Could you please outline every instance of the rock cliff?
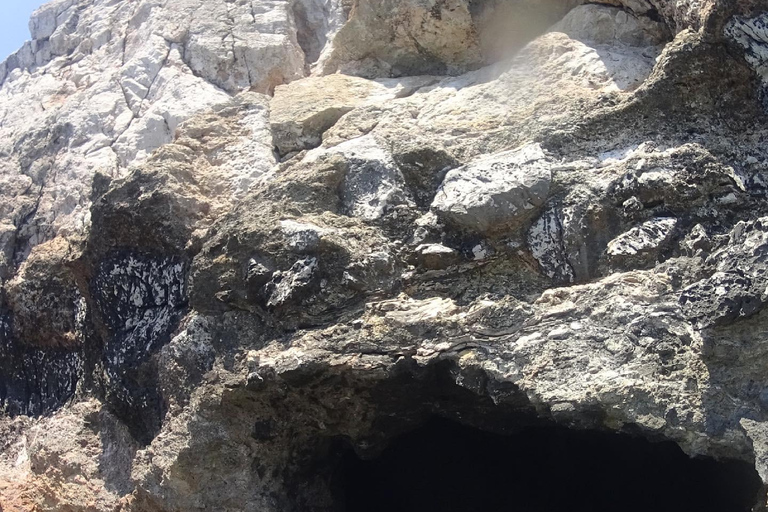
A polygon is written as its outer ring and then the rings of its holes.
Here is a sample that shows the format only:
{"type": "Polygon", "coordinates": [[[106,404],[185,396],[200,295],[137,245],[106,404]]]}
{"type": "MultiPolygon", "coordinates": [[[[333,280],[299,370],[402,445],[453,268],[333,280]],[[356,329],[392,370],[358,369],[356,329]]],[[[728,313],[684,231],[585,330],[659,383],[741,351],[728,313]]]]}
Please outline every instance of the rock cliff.
{"type": "Polygon", "coordinates": [[[55,0],[36,10],[30,22],[32,40],[0,65],[0,511],[168,512],[207,511],[354,511],[340,469],[349,457],[373,461],[401,438],[439,416],[485,432],[509,434],[530,428],[558,428],[672,444],[688,456],[740,468],[743,487],[720,512],[768,509],[768,0],[162,0],[55,0]]]}

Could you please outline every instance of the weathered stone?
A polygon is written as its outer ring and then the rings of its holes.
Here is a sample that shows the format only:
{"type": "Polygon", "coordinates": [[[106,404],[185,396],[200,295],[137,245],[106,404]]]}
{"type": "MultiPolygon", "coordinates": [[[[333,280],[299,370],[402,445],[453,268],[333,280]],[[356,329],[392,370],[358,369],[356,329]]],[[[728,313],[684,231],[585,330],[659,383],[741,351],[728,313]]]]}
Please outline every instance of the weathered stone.
{"type": "Polygon", "coordinates": [[[282,230],[287,241],[289,249],[298,253],[311,252],[316,251],[325,230],[315,225],[288,220],[283,220],[280,224],[282,230]]]}
{"type": "Polygon", "coordinates": [[[550,169],[551,165],[539,145],[529,145],[519,149],[480,158],[461,168],[449,172],[434,198],[432,209],[443,219],[459,228],[484,234],[497,234],[506,233],[522,227],[538,213],[548,196],[552,177],[550,169]]]}
{"type": "Polygon", "coordinates": [[[761,311],[768,300],[768,278],[764,272],[765,262],[764,253],[768,243],[768,233],[766,229],[767,218],[761,218],[748,223],[738,223],[731,232],[729,244],[708,256],[707,261],[716,271],[709,277],[691,285],[681,292],[680,302],[684,312],[690,319],[703,327],[719,325],[727,325],[739,319],[752,316],[761,311]]]}
{"type": "Polygon", "coordinates": [[[418,265],[428,269],[444,269],[449,267],[454,264],[458,263],[461,259],[459,253],[453,249],[439,244],[423,244],[416,247],[414,254],[415,261],[418,265]]]}
{"type": "Polygon", "coordinates": [[[527,242],[532,254],[539,264],[545,274],[556,282],[569,283],[573,282],[575,278],[573,268],[568,260],[567,253],[564,243],[562,220],[558,211],[553,208],[545,212],[532,226],[528,233],[527,242]]]}
{"type": "Polygon", "coordinates": [[[388,0],[383,1],[357,0],[349,20],[336,35],[333,44],[333,50],[323,64],[322,71],[324,75],[338,71],[372,77],[381,76],[403,76],[425,74],[455,74],[480,66],[483,60],[468,4],[463,0],[410,0],[406,1],[388,0]]]}
{"type": "Polygon", "coordinates": [[[680,244],[688,251],[690,255],[695,255],[708,254],[711,250],[713,246],[713,242],[707,233],[705,228],[701,224],[697,224],[680,244]]]}
{"type": "Polygon", "coordinates": [[[726,27],[725,32],[729,37],[745,49],[745,57],[750,64],[761,79],[764,84],[768,84],[768,17],[763,15],[755,18],[746,18],[741,16],[737,16],[732,19],[726,27]]]}
{"type": "Polygon", "coordinates": [[[132,461],[138,446],[124,426],[107,410],[94,399],[74,405],[69,411],[59,413],[33,426],[28,426],[18,433],[24,437],[17,449],[17,457],[8,464],[0,464],[0,478],[3,482],[0,506],[8,510],[110,510],[120,506],[121,499],[132,492],[130,477],[132,461]],[[28,501],[24,504],[24,498],[13,501],[13,495],[20,489],[25,489],[28,501]],[[13,481],[7,481],[9,471],[13,473],[13,481]]]}
{"type": "MultiPolygon", "coordinates": [[[[0,66],[0,503],[3,509],[162,512],[193,510],[316,512],[355,508],[349,465],[359,457],[374,463],[434,416],[492,433],[559,431],[575,439],[631,436],[685,453],[727,474],[686,497],[685,506],[716,491],[734,502],[703,504],[722,511],[766,508],[766,427],[768,421],[766,231],[768,183],[764,83],[763,0],[611,0],[602,4],[565,0],[245,0],[175,1],[55,0],[32,16],[30,41],[0,66]]],[[[459,466],[459,484],[425,500],[428,508],[449,497],[447,511],[479,496],[459,466]]],[[[585,508],[579,493],[553,494],[573,508],[585,508]]],[[[505,482],[510,464],[484,464],[505,482]]]]}
{"type": "Polygon", "coordinates": [[[370,221],[378,220],[383,217],[398,205],[408,204],[410,200],[402,174],[395,163],[390,152],[372,136],[364,136],[338,145],[329,150],[333,154],[340,154],[347,162],[348,169],[341,190],[341,197],[344,213],[370,221]]]}
{"type": "Polygon", "coordinates": [[[459,165],[455,158],[439,143],[426,139],[412,137],[405,140],[397,139],[393,141],[393,158],[403,175],[406,185],[413,196],[417,205],[422,208],[428,208],[432,202],[439,187],[443,181],[447,172],[459,165]]]}
{"type": "Polygon", "coordinates": [[[613,264],[622,265],[641,265],[657,262],[660,256],[660,252],[664,249],[664,244],[668,243],[674,232],[677,220],[673,218],[657,218],[644,223],[619,236],[609,243],[606,251],[609,258],[613,264]]]}
{"type": "Polygon", "coordinates": [[[638,47],[650,47],[665,43],[669,37],[666,26],[661,23],[642,16],[635,16],[630,12],[618,8],[612,9],[594,4],[589,4],[574,8],[560,21],[550,29],[563,32],[576,39],[587,41],[593,44],[602,45],[621,44],[638,47]]]}
{"type": "Polygon", "coordinates": [[[270,105],[270,123],[275,145],[282,155],[316,147],[322,143],[323,134],[330,128],[345,114],[357,107],[379,104],[403,96],[407,96],[420,87],[436,80],[431,78],[407,78],[400,80],[370,80],[337,74],[323,77],[312,77],[293,83],[277,87],[270,105]]]}
{"type": "Polygon", "coordinates": [[[294,15],[289,2],[278,2],[269,8],[217,1],[207,2],[201,7],[194,1],[175,2],[173,7],[161,7],[148,0],[128,5],[100,0],[91,6],[80,1],[58,0],[38,10],[30,24],[34,40],[4,64],[5,74],[0,91],[0,136],[3,141],[0,162],[3,201],[2,218],[12,218],[16,227],[16,258],[22,261],[34,246],[60,235],[67,237],[86,233],[90,220],[91,185],[96,172],[113,177],[124,176],[128,167],[145,159],[151,151],[172,140],[179,124],[194,115],[229,99],[229,94],[252,86],[263,93],[286,81],[304,76],[304,57],[292,31],[294,15]]]}
{"type": "Polygon", "coordinates": [[[267,303],[267,307],[280,307],[299,294],[303,293],[307,293],[307,289],[312,283],[315,276],[318,263],[317,259],[313,258],[297,261],[289,270],[283,272],[279,271],[274,273],[271,282],[267,284],[265,292],[268,298],[267,303]]]}
{"type": "Polygon", "coordinates": [[[57,347],[73,349],[81,347],[84,340],[83,325],[86,307],[85,300],[78,290],[72,270],[68,268],[76,255],[76,251],[60,238],[34,248],[21,272],[6,285],[6,298],[14,319],[13,324],[15,337],[38,347],[57,347]]]}

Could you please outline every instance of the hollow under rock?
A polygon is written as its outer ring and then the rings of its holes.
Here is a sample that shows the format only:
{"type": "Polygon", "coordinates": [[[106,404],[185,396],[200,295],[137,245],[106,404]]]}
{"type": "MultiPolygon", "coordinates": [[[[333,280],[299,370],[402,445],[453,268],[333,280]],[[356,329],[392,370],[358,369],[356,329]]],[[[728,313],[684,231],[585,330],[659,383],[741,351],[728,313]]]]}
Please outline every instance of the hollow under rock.
{"type": "Polygon", "coordinates": [[[345,512],[422,511],[459,512],[693,512],[764,512],[765,487],[751,460],[689,456],[675,442],[627,423],[620,432],[607,428],[601,410],[585,409],[557,420],[532,405],[525,393],[515,386],[493,380],[483,370],[458,367],[446,360],[422,367],[405,358],[384,378],[370,379],[370,373],[303,367],[284,374],[274,389],[267,380],[231,396],[240,419],[234,424],[243,425],[261,416],[269,419],[257,422],[250,436],[262,445],[251,468],[262,478],[272,473],[279,475],[273,495],[281,511],[345,512]],[[291,426],[282,435],[280,425],[291,426]],[[268,454],[283,454],[270,460],[268,454]]]}
{"type": "Polygon", "coordinates": [[[422,511],[461,512],[510,511],[538,512],[568,510],[572,512],[673,512],[748,512],[756,502],[762,482],[748,463],[689,457],[673,442],[654,443],[624,434],[574,430],[558,426],[528,427],[512,435],[492,433],[440,418],[433,418],[417,429],[394,439],[378,457],[362,461],[351,448],[344,451],[335,479],[338,510],[346,512],[422,511]]]}

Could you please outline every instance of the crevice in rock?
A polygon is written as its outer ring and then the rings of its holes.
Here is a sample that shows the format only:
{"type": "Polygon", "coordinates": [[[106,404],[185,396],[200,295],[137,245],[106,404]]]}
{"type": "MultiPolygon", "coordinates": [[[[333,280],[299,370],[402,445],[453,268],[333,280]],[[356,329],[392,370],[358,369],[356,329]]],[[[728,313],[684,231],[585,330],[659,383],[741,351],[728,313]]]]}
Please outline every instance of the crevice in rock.
{"type": "MultiPolygon", "coordinates": [[[[167,51],[156,73],[153,77],[144,95],[140,99],[136,105],[135,110],[131,108],[131,103],[129,100],[122,82],[117,82],[123,94],[127,107],[131,112],[132,116],[125,128],[114,136],[109,145],[112,149],[119,139],[130,130],[136,120],[142,117],[142,110],[146,101],[150,96],[156,83],[158,78],[167,65],[173,47],[174,46],[166,41],[168,45],[167,51]]],[[[121,156],[119,160],[119,165],[125,167],[127,164],[121,156]]]]}
{"type": "Polygon", "coordinates": [[[643,14],[651,20],[655,22],[664,23],[664,21],[657,9],[653,7],[643,14]]]}
{"type": "MultiPolygon", "coordinates": [[[[319,26],[311,20],[307,11],[307,6],[301,1],[293,1],[291,8],[296,28],[296,35],[297,41],[305,56],[306,73],[310,72],[308,68],[318,60],[327,41],[326,31],[326,27],[319,26]]],[[[329,15],[325,12],[324,20],[329,15]]]]}

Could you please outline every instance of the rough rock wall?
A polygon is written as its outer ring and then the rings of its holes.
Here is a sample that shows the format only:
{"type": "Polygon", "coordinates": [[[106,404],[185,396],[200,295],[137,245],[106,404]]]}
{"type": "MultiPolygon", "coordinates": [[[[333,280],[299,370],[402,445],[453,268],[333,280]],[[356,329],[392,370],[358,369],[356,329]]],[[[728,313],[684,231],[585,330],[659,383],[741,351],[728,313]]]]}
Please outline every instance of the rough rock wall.
{"type": "Polygon", "coordinates": [[[768,383],[765,332],[768,165],[764,96],[768,80],[768,4],[761,0],[621,0],[599,4],[560,0],[291,0],[56,0],[36,11],[30,23],[33,39],[0,66],[0,400],[3,405],[0,495],[3,510],[251,511],[333,510],[331,442],[344,438],[362,456],[375,454],[394,436],[436,413],[486,428],[538,418],[577,428],[617,431],[676,442],[689,454],[747,461],[768,485],[768,383]]]}

